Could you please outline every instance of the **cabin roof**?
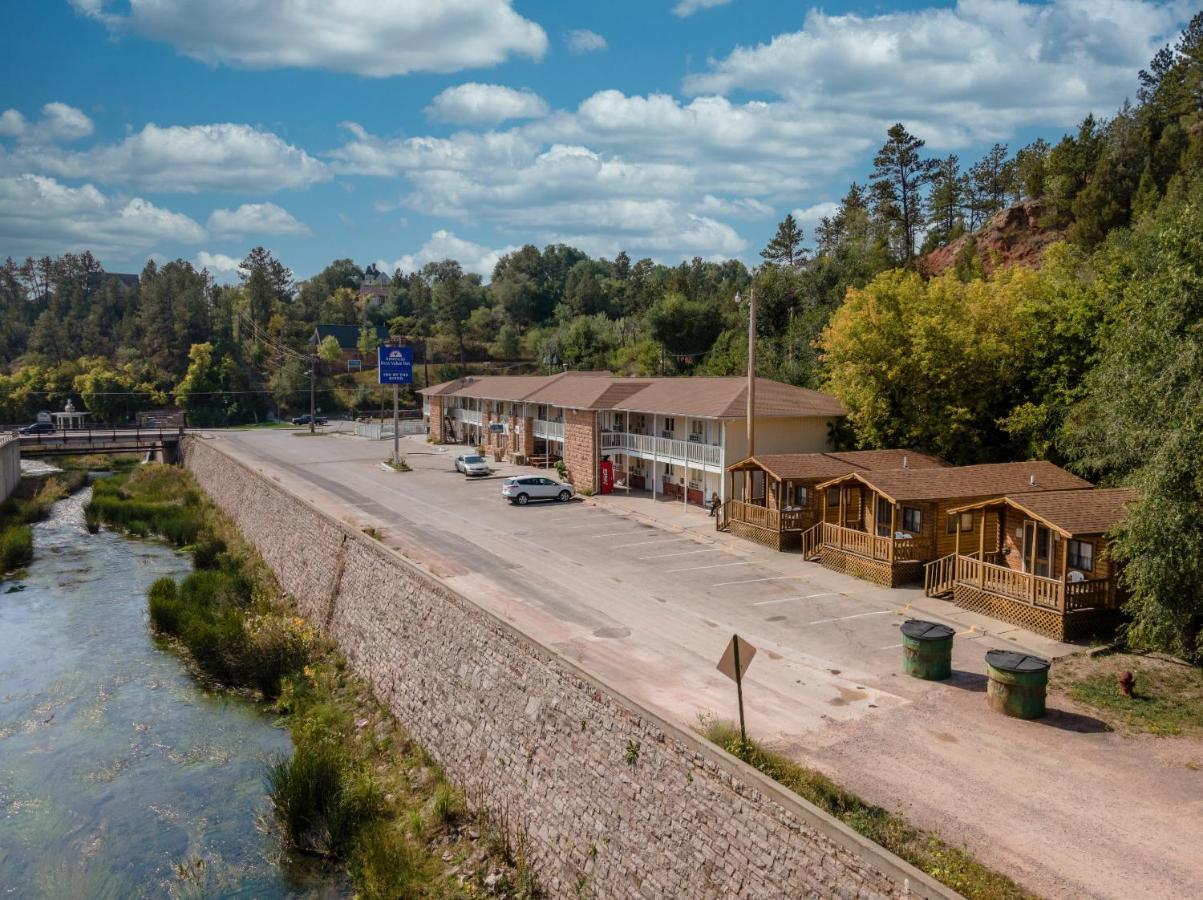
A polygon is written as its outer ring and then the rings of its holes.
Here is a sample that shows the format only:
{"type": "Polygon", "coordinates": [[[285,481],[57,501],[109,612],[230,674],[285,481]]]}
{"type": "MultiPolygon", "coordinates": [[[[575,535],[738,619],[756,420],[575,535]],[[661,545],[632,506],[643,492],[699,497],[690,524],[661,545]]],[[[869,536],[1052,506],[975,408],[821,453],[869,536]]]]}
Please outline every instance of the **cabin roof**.
{"type": "Polygon", "coordinates": [[[758,454],[726,467],[730,472],[754,468],[761,469],[776,480],[830,479],[855,471],[872,470],[904,469],[904,459],[907,468],[947,467],[948,463],[934,455],[903,449],[884,449],[860,451],[758,454]]]}
{"type": "Polygon", "coordinates": [[[957,512],[997,505],[1006,505],[1042,522],[1067,537],[1102,534],[1107,532],[1124,517],[1127,505],[1138,499],[1140,495],[1137,490],[1122,488],[1099,488],[1092,490],[1070,490],[1016,493],[965,506],[949,512],[957,512]]]}
{"type": "Polygon", "coordinates": [[[853,472],[820,485],[821,488],[851,480],[860,481],[893,502],[989,497],[1013,494],[1052,491],[1068,491],[1093,487],[1091,483],[1047,461],[985,464],[959,467],[898,469],[887,471],[876,470],[853,472]]]}
{"type": "MultiPolygon", "coordinates": [[[[360,333],[362,326],[353,324],[317,324],[310,341],[311,345],[319,344],[326,336],[334,336],[342,350],[357,350],[360,333]]],[[[366,326],[373,329],[377,340],[382,342],[389,339],[388,329],[383,326],[366,326]]]]}

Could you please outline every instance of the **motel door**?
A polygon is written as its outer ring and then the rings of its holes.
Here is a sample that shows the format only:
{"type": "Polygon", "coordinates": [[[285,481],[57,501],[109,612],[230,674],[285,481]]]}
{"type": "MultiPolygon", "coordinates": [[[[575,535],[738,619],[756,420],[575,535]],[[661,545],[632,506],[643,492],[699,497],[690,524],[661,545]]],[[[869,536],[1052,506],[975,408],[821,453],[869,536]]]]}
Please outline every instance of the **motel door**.
{"type": "Polygon", "coordinates": [[[1051,569],[1051,531],[1045,526],[1027,519],[1024,523],[1023,556],[1023,570],[1028,573],[1049,578],[1051,569]],[[1035,568],[1032,567],[1033,551],[1035,558],[1035,568]]]}

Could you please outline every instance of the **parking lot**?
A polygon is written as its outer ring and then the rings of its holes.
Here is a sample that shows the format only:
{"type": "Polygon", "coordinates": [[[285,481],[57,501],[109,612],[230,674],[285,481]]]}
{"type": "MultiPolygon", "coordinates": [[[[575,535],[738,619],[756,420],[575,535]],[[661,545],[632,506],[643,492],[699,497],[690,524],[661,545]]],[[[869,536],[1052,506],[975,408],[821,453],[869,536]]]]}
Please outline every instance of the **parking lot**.
{"type": "Polygon", "coordinates": [[[749,732],[831,775],[838,783],[971,847],[982,858],[1049,896],[1174,896],[1203,879],[1203,862],[1186,848],[1203,844],[1203,815],[1186,822],[1179,813],[1183,797],[1200,797],[1200,774],[1183,764],[1182,749],[1101,732],[1087,715],[1056,708],[1038,723],[1001,719],[985,709],[983,655],[990,647],[1009,646],[1054,656],[1071,648],[923,596],[919,589],[887,590],[715,531],[703,512],[621,495],[514,507],[499,496],[504,475],[533,472],[503,464],[490,476],[470,480],[453,470],[454,456],[466,448],[432,446],[417,438],[403,439],[403,451],[414,472],[398,474],[381,465],[392,444],[345,437],[313,437],[266,431],[224,433],[216,440],[251,464],[349,523],[379,529],[381,539],[482,605],[640,702],[689,727],[701,713],[735,718],[735,686],[714,668],[732,632],[760,648],[744,682],[749,732]],[[899,626],[910,615],[951,623],[957,630],[952,681],[931,684],[902,676],[899,626]],[[1122,849],[1097,837],[1108,832],[1126,834],[1122,849]]]}

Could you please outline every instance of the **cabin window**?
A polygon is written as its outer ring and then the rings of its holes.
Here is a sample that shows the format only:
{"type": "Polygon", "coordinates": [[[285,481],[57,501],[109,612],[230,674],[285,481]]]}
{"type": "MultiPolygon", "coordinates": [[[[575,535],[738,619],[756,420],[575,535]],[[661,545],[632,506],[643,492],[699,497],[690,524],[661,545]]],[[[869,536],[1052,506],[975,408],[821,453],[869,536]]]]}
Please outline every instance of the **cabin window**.
{"type": "Polygon", "coordinates": [[[878,496],[875,509],[876,529],[877,535],[881,537],[887,537],[891,536],[892,517],[892,507],[890,502],[884,497],[878,496]]]}
{"type": "Polygon", "coordinates": [[[793,505],[799,507],[803,507],[807,506],[808,500],[808,490],[806,486],[798,485],[794,485],[792,497],[793,505]]]}
{"type": "Polygon", "coordinates": [[[833,508],[839,506],[840,500],[840,488],[837,487],[827,488],[827,506],[833,508]]]}
{"type": "Polygon", "coordinates": [[[947,519],[947,533],[952,534],[956,533],[959,521],[960,532],[969,532],[973,530],[973,512],[964,512],[959,514],[949,515],[947,519]]]}
{"type": "Polygon", "coordinates": [[[1092,542],[1071,540],[1068,543],[1068,566],[1073,569],[1089,572],[1093,570],[1093,556],[1094,546],[1092,542]]]}
{"type": "Polygon", "coordinates": [[[904,507],[902,521],[904,530],[914,533],[918,533],[922,531],[922,513],[920,509],[912,507],[904,507]]]}

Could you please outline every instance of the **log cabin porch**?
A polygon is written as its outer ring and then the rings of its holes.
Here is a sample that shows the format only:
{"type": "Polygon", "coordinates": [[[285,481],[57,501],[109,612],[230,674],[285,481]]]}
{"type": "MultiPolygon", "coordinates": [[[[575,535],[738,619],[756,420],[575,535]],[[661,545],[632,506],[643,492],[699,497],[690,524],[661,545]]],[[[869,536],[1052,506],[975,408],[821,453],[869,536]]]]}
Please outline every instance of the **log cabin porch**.
{"type": "Polygon", "coordinates": [[[1124,506],[1137,497],[1134,491],[1123,489],[1099,489],[1091,491],[1055,491],[1005,496],[950,509],[950,516],[973,516],[977,524],[969,535],[958,534],[953,552],[925,566],[925,592],[930,596],[950,597],[957,605],[1034,630],[1061,641],[1116,624],[1123,597],[1116,583],[1116,569],[1107,556],[1107,532],[1122,517],[1124,506]]]}

